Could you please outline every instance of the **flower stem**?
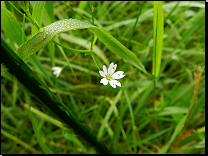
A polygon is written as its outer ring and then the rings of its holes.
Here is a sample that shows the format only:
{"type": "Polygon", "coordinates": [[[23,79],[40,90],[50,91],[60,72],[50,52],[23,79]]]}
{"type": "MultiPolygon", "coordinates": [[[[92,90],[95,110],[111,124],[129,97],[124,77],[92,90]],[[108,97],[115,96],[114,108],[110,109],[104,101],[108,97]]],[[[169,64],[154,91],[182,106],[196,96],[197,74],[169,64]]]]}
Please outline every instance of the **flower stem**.
{"type": "MultiPolygon", "coordinates": [[[[100,72],[100,69],[96,62],[92,52],[94,44],[95,44],[94,39],[94,35],[92,35],[91,42],[91,44],[90,53],[92,57],[94,62],[95,62],[96,65],[100,72]]],[[[89,2],[92,15],[92,25],[94,25],[94,11],[93,2],[89,2]]]]}

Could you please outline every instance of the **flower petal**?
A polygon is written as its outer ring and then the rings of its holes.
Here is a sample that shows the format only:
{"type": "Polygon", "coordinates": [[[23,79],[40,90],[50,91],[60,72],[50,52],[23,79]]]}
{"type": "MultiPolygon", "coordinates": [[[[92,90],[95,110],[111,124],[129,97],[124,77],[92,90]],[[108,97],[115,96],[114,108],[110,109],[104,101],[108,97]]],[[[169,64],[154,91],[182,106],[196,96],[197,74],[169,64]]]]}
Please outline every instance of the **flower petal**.
{"type": "Polygon", "coordinates": [[[120,87],[121,87],[121,83],[120,82],[115,80],[117,82],[115,84],[120,87]]]}
{"type": "Polygon", "coordinates": [[[100,71],[99,72],[102,77],[106,77],[107,73],[107,69],[105,65],[103,65],[103,69],[104,70],[100,71]]]}
{"type": "Polygon", "coordinates": [[[106,76],[103,71],[99,71],[99,72],[102,77],[106,77],[106,76]]]}
{"type": "Polygon", "coordinates": [[[56,75],[56,77],[59,77],[60,73],[58,73],[53,75],[56,75]]]}
{"type": "Polygon", "coordinates": [[[107,74],[107,69],[105,65],[103,65],[103,71],[106,76],[107,74]]]}
{"type": "Polygon", "coordinates": [[[103,85],[107,85],[108,84],[108,80],[106,78],[102,78],[100,81],[100,83],[103,83],[103,85]]]}
{"type": "Polygon", "coordinates": [[[112,87],[115,88],[116,88],[116,85],[120,87],[121,87],[121,83],[119,81],[115,80],[110,80],[109,82],[112,87]]]}
{"type": "Polygon", "coordinates": [[[52,70],[60,70],[62,68],[58,67],[52,67],[52,70]]]}
{"type": "Polygon", "coordinates": [[[53,73],[55,75],[57,76],[55,77],[59,77],[60,74],[62,70],[62,68],[58,67],[52,67],[53,73]]]}
{"type": "Polygon", "coordinates": [[[115,79],[120,79],[124,77],[125,75],[122,74],[125,72],[121,71],[118,71],[112,75],[112,78],[115,79]]]}
{"type": "Polygon", "coordinates": [[[109,67],[108,70],[108,74],[112,75],[115,71],[117,66],[117,64],[113,65],[115,64],[112,62],[109,67]]]}

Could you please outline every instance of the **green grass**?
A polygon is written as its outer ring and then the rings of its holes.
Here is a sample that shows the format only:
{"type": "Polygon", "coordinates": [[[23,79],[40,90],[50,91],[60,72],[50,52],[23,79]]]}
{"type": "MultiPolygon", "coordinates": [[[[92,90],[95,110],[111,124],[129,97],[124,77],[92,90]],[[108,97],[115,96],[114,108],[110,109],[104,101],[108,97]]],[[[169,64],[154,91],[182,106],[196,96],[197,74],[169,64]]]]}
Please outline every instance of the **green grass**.
{"type": "MultiPolygon", "coordinates": [[[[163,9],[158,8],[158,15],[154,14],[156,6],[154,2],[120,1],[96,1],[92,3],[80,1],[62,2],[58,1],[50,2],[31,2],[21,4],[15,1],[9,2],[1,1],[1,17],[2,21],[1,36],[14,51],[24,42],[28,40],[38,31],[38,27],[45,27],[57,21],[71,18],[90,23],[94,20],[94,24],[97,28],[78,29],[60,33],[53,39],[40,48],[36,44],[38,52],[26,58],[25,62],[34,73],[39,81],[43,82],[49,90],[47,93],[60,104],[58,107],[73,114],[76,119],[80,121],[81,125],[89,128],[90,132],[97,137],[98,141],[105,144],[110,150],[116,153],[129,154],[139,153],[144,154],[162,153],[181,154],[205,154],[205,148],[205,14],[205,2],[162,2],[163,9]],[[107,66],[112,62],[117,63],[117,71],[124,71],[125,78],[120,79],[121,87],[112,88],[109,84],[105,86],[100,83],[101,76],[98,69],[102,70],[103,64],[107,66]],[[58,78],[53,74],[51,68],[55,66],[61,67],[65,66],[58,78]],[[156,21],[164,20],[164,30],[160,21],[157,25],[156,21]],[[161,44],[162,32],[163,30],[163,43],[161,44]],[[95,8],[93,14],[91,7],[95,8]],[[94,46],[90,49],[92,41],[94,46]],[[155,82],[153,76],[158,78],[155,82]],[[153,38],[157,38],[154,42],[153,38]]],[[[51,110],[43,105],[38,98],[32,94],[21,84],[8,67],[2,66],[1,77],[1,154],[33,154],[44,153],[67,154],[82,154],[99,153],[97,147],[91,144],[78,133],[74,127],[70,127],[51,110]]]]}

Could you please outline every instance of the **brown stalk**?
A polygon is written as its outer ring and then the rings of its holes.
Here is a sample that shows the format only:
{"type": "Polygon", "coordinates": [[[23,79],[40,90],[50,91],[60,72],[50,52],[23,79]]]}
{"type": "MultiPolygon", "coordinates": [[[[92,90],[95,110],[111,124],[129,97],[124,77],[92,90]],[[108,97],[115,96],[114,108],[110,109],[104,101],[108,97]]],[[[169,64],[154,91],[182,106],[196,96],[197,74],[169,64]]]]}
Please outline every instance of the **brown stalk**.
{"type": "Polygon", "coordinates": [[[194,99],[193,103],[189,112],[184,126],[181,132],[180,133],[179,137],[178,138],[173,146],[175,147],[175,151],[176,150],[178,149],[178,145],[180,141],[184,138],[183,135],[187,127],[188,122],[190,118],[190,116],[192,112],[196,102],[198,92],[198,88],[202,73],[203,73],[203,69],[200,68],[202,67],[199,67],[198,72],[194,72],[194,99]]]}

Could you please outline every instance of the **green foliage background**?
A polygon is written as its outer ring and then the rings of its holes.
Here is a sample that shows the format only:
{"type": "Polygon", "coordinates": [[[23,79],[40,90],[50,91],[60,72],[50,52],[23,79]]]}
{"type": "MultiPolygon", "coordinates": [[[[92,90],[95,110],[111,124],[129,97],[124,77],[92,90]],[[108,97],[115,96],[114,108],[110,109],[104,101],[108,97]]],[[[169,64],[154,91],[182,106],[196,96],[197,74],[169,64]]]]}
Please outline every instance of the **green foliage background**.
{"type": "MultiPolygon", "coordinates": [[[[164,21],[164,29],[162,55],[158,78],[156,82],[138,68],[126,61],[125,55],[118,55],[120,52],[112,52],[98,37],[93,48],[93,55],[88,52],[82,53],[68,49],[53,42],[29,57],[24,61],[32,70],[83,124],[91,129],[97,138],[105,142],[106,146],[118,153],[176,153],[199,154],[205,153],[205,54],[205,2],[176,2],[162,2],[164,21]],[[112,62],[117,64],[117,71],[124,71],[125,77],[119,80],[123,87],[112,88],[109,84],[105,86],[99,83],[101,78],[98,71],[104,64],[108,66],[112,62]],[[53,74],[51,68],[55,66],[65,66],[58,79],[53,74]],[[200,68],[203,69],[201,77],[196,75],[200,75],[200,68]]],[[[56,153],[60,154],[81,153],[98,153],[93,147],[81,138],[70,128],[66,128],[47,107],[43,106],[32,94],[28,93],[13,75],[7,69],[1,72],[1,154],[56,153]],[[29,111],[29,104],[32,111],[29,111]]],[[[96,1],[92,4],[94,8],[94,25],[100,27],[135,54],[150,75],[153,71],[153,30],[154,2],[120,1],[96,1]]],[[[21,2],[15,1],[11,2],[1,1],[1,10],[6,9],[10,18],[2,17],[1,35],[13,50],[16,49],[38,31],[36,24],[41,28],[59,20],[74,18],[83,21],[92,22],[92,13],[89,2],[79,1],[62,2],[58,1],[34,2],[21,2]],[[35,10],[36,6],[43,7],[42,19],[35,10]],[[37,19],[31,21],[24,6],[29,8],[31,19],[37,19]],[[24,17],[19,11],[27,15],[24,23],[24,17]],[[9,19],[16,17],[17,23],[9,19]]],[[[54,40],[68,47],[79,50],[90,50],[90,44],[95,35],[87,29],[78,29],[59,34],[54,40]]],[[[109,38],[109,43],[114,42],[109,38]]]]}

